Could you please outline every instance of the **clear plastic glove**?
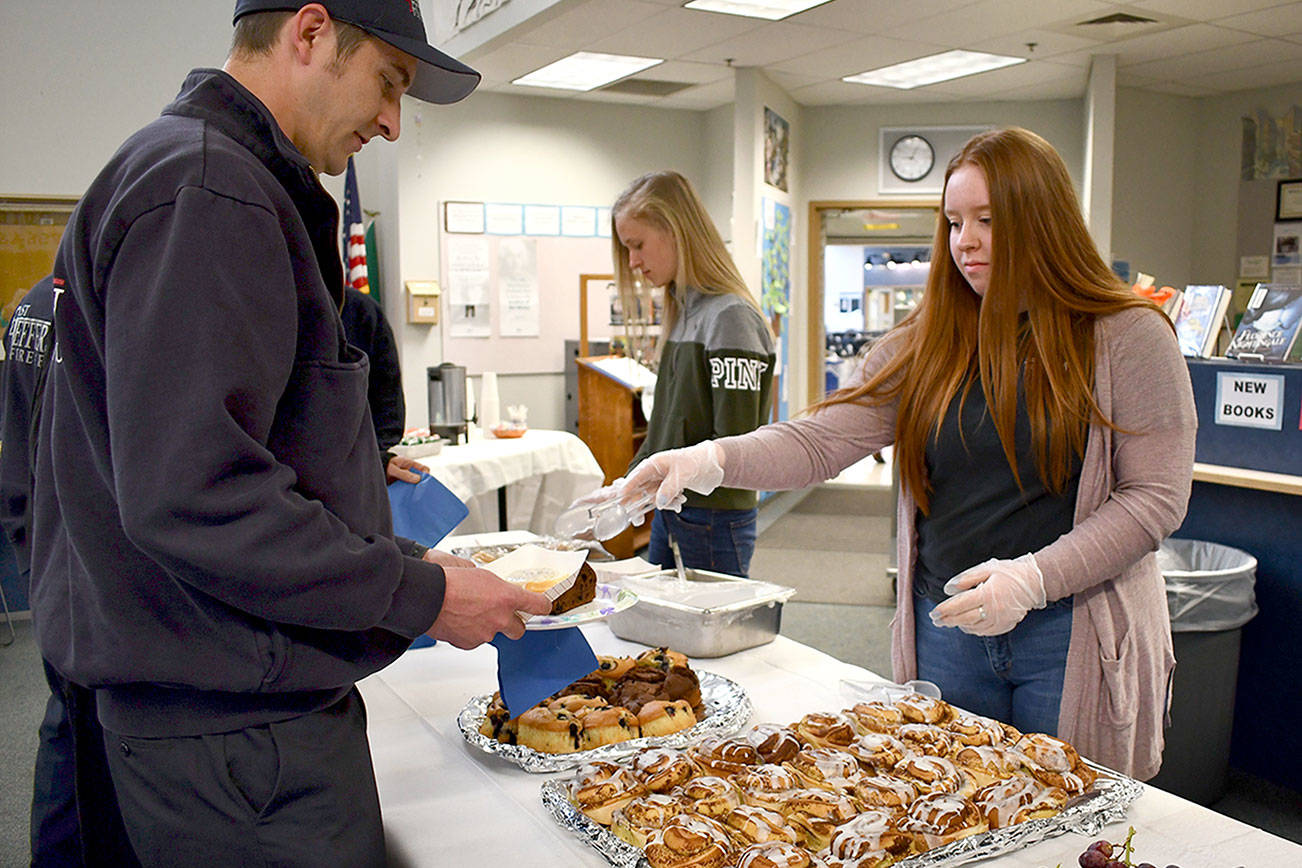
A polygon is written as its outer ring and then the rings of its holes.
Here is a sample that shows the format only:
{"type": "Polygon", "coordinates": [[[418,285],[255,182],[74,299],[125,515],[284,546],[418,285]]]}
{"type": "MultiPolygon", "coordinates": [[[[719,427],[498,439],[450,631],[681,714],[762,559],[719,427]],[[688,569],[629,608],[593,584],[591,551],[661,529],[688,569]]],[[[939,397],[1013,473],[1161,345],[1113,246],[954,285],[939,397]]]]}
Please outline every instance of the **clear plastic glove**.
{"type": "Polygon", "coordinates": [[[948,581],[943,590],[952,597],[938,605],[931,613],[932,622],[938,626],[956,627],[972,635],[983,636],[1001,635],[1013,629],[1031,609],[1045,608],[1046,600],[1043,576],[1033,555],[1029,553],[1013,560],[992,559],[968,569],[948,581]]]}
{"type": "Polygon", "coordinates": [[[491,640],[498,632],[512,639],[519,639],[525,633],[525,619],[529,616],[549,613],[552,605],[545,595],[525,590],[522,586],[505,581],[489,571],[476,568],[444,567],[445,585],[443,605],[438,617],[427,633],[433,639],[448,642],[458,648],[469,649],[491,640]]]}
{"type": "Polygon", "coordinates": [[[664,451],[653,455],[642,461],[625,480],[620,500],[626,507],[653,497],[652,503],[656,509],[679,512],[686,499],[683,493],[687,489],[702,494],[712,493],[724,481],[723,452],[712,439],[688,447],[664,451]]]}
{"type": "Polygon", "coordinates": [[[650,508],[650,496],[643,497],[632,503],[625,504],[623,496],[625,478],[619,478],[611,484],[577,499],[557,518],[555,529],[556,536],[604,540],[609,539],[621,532],[629,525],[638,526],[644,522],[646,513],[650,508]]]}

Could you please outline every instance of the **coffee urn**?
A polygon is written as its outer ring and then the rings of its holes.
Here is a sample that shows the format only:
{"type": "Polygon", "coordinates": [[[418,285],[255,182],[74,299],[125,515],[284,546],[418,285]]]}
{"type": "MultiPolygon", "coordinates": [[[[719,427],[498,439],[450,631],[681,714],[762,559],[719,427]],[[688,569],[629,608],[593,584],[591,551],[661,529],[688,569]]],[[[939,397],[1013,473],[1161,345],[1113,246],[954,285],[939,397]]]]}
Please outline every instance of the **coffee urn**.
{"type": "Polygon", "coordinates": [[[466,405],[466,367],[446,362],[439,365],[427,367],[429,423],[430,432],[456,444],[467,435],[466,405]]]}

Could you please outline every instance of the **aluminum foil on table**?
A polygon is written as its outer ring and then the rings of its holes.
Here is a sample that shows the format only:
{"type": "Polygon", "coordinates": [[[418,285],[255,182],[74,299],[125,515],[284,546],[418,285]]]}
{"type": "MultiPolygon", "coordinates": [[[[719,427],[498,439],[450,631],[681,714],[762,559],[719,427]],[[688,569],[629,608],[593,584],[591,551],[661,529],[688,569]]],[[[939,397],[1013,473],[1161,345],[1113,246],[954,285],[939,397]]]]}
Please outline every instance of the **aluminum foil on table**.
{"type": "Polygon", "coordinates": [[[704,708],[707,714],[691,728],[663,736],[637,738],[589,750],[563,754],[542,753],[526,746],[506,744],[479,732],[492,699],[491,695],[475,696],[463,708],[457,718],[458,726],[466,742],[484,752],[496,755],[532,773],[547,773],[571,769],[595,760],[617,760],[635,753],[647,747],[685,747],[711,735],[729,736],[738,732],[748,722],[752,712],[751,701],[740,685],[715,673],[697,671],[704,708]]]}
{"type": "MultiPolygon", "coordinates": [[[[1123,818],[1129,806],[1144,790],[1140,782],[1086,760],[1088,766],[1098,771],[1098,778],[1090,791],[1071,800],[1063,810],[1055,816],[1033,820],[965,838],[897,863],[892,868],[951,868],[1019,850],[1051,837],[1067,833],[1076,833],[1088,837],[1096,836],[1103,827],[1123,818]]],[[[583,840],[617,868],[650,868],[641,850],[623,841],[579,811],[567,798],[568,781],[549,780],[541,786],[541,802],[558,824],[583,840]]]]}

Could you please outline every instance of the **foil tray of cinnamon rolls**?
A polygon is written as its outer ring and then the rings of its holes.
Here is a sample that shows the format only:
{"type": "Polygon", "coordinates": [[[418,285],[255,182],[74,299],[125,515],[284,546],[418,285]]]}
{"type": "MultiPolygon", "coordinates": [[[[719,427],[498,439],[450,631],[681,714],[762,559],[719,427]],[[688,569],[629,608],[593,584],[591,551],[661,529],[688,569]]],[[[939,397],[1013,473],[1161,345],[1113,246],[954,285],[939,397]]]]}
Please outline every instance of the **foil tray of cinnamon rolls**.
{"type": "Polygon", "coordinates": [[[862,702],[841,711],[812,713],[791,724],[761,723],[738,735],[696,736],[681,748],[647,747],[625,757],[584,762],[569,778],[544,782],[541,801],[555,820],[620,868],[914,868],[960,865],[1012,851],[1069,831],[1090,836],[1121,817],[1143,790],[1139,782],[1081,758],[1069,743],[1044,734],[1019,732],[1006,724],[972,715],[939,700],[914,694],[893,702],[862,702]]]}
{"type": "Polygon", "coordinates": [[[498,756],[531,773],[546,773],[572,769],[593,761],[613,761],[649,748],[681,748],[707,736],[731,735],[743,728],[753,712],[751,701],[740,685],[720,675],[705,671],[695,671],[699,685],[701,713],[696,723],[689,728],[658,736],[645,736],[613,742],[597,747],[564,753],[546,753],[523,744],[500,741],[481,731],[494,701],[494,695],[475,696],[464,706],[458,716],[458,726],[466,742],[481,751],[498,756]]]}

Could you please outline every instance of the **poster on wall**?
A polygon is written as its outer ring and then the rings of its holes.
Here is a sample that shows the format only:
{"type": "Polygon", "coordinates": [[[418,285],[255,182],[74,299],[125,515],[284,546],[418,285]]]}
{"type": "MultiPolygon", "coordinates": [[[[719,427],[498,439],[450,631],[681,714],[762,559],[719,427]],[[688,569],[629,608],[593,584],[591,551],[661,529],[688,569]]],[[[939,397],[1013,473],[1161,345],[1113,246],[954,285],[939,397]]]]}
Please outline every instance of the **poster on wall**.
{"type": "Polygon", "coordinates": [[[764,108],[764,146],[765,150],[764,171],[765,182],[785,192],[788,191],[787,169],[789,154],[789,123],[769,108],[764,108]]]}
{"type": "Polygon", "coordinates": [[[489,337],[491,333],[489,288],[490,278],[490,245],[487,237],[447,235],[446,239],[447,269],[446,293],[448,300],[448,313],[449,333],[452,337],[489,337]]]}
{"type": "Polygon", "coordinates": [[[761,203],[763,222],[761,292],[761,308],[769,318],[777,339],[777,356],[775,377],[774,420],[788,419],[788,378],[780,375],[787,370],[788,340],[785,327],[790,304],[791,211],[788,206],[764,196],[761,203]]]}
{"type": "Polygon", "coordinates": [[[497,251],[497,265],[500,320],[498,328],[502,337],[532,337],[540,335],[540,320],[536,239],[521,237],[502,238],[497,251]]]}

